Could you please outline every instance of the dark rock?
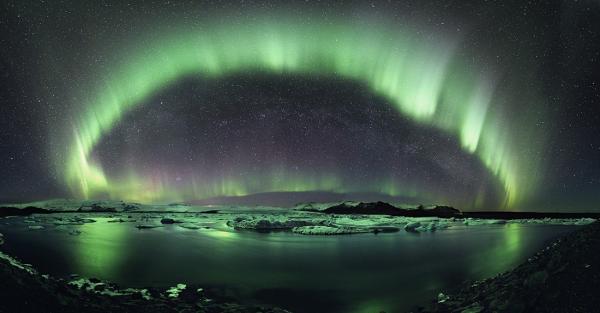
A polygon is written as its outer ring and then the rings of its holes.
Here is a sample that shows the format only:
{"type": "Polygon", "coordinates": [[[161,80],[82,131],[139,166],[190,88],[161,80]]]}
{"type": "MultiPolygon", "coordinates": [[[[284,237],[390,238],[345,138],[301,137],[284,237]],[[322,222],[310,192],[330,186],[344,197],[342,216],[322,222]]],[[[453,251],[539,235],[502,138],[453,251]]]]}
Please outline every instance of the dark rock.
{"type": "Polygon", "coordinates": [[[183,223],[183,222],[175,220],[171,218],[162,218],[160,222],[162,223],[160,224],[170,224],[183,223]]]}
{"type": "Polygon", "coordinates": [[[371,229],[375,234],[380,233],[389,233],[398,232],[400,229],[398,227],[390,226],[375,226],[377,227],[372,227],[371,229]]]}
{"type": "MultiPolygon", "coordinates": [[[[138,210],[139,208],[138,206],[130,204],[127,204],[123,206],[123,211],[129,211],[138,210]]],[[[131,218],[130,216],[129,218],[131,218]]]]}
{"type": "Polygon", "coordinates": [[[345,203],[330,207],[324,210],[323,213],[332,214],[356,214],[373,215],[373,214],[384,215],[414,217],[440,217],[444,218],[455,217],[459,217],[462,213],[457,209],[447,206],[437,206],[431,209],[426,209],[422,206],[416,209],[409,210],[396,207],[387,203],[379,201],[380,202],[364,203],[362,202],[356,205],[345,203]]]}
{"type": "Polygon", "coordinates": [[[28,216],[34,214],[46,214],[51,213],[51,211],[44,209],[36,207],[29,206],[24,208],[10,207],[0,207],[0,217],[9,216],[28,216]]]}
{"type": "Polygon", "coordinates": [[[546,271],[542,270],[543,271],[537,271],[532,274],[526,279],[524,283],[526,287],[536,287],[541,285],[544,284],[548,277],[548,273],[546,271]]]}
{"type": "Polygon", "coordinates": [[[421,226],[421,223],[419,222],[413,222],[406,224],[404,228],[406,232],[418,232],[417,229],[417,228],[421,226]]]}
{"type": "Polygon", "coordinates": [[[445,217],[454,217],[458,216],[462,214],[460,210],[454,208],[449,206],[435,206],[433,209],[429,210],[430,213],[435,215],[435,216],[444,218],[445,217]]]}
{"type": "Polygon", "coordinates": [[[485,309],[477,302],[476,302],[472,304],[460,311],[462,313],[479,313],[483,311],[485,309]]]}
{"type": "Polygon", "coordinates": [[[150,229],[155,228],[162,227],[164,226],[158,225],[146,225],[143,224],[139,225],[134,226],[139,229],[150,229]]]}
{"type": "Polygon", "coordinates": [[[106,285],[101,283],[98,284],[94,286],[94,290],[100,292],[106,290],[106,285]]]}
{"type": "Polygon", "coordinates": [[[334,206],[328,208],[323,211],[324,213],[333,214],[374,214],[395,215],[399,215],[403,210],[384,202],[365,203],[361,202],[355,206],[350,205],[345,203],[334,206]]]}
{"type": "Polygon", "coordinates": [[[206,211],[202,211],[198,213],[209,214],[215,214],[219,213],[219,210],[208,210],[206,211]]]}
{"type": "Polygon", "coordinates": [[[536,313],[549,312],[597,312],[600,307],[600,298],[596,295],[600,287],[600,268],[592,266],[586,268],[584,264],[600,264],[600,222],[595,222],[580,229],[556,241],[543,249],[513,270],[500,274],[493,278],[472,284],[450,295],[452,301],[436,305],[432,312],[460,312],[466,309],[471,309],[470,304],[477,302],[487,312],[532,312],[536,313]]]}

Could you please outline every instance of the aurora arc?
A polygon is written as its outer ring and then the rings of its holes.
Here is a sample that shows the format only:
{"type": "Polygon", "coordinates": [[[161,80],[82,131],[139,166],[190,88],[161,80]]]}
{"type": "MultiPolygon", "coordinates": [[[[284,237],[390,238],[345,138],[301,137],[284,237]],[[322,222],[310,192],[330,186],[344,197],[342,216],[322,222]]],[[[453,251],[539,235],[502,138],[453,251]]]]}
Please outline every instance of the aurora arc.
{"type": "MultiPolygon", "coordinates": [[[[373,92],[387,99],[400,113],[418,123],[446,131],[457,137],[466,152],[476,155],[505,188],[504,207],[513,207],[535,187],[535,166],[518,157],[512,134],[506,127],[501,127],[504,116],[501,106],[494,105],[495,92],[494,77],[470,66],[454,54],[456,41],[424,36],[408,29],[399,30],[384,23],[366,26],[356,22],[295,22],[292,17],[284,22],[271,21],[240,23],[234,26],[221,23],[209,23],[200,28],[186,29],[155,35],[153,39],[120,51],[118,63],[95,76],[100,77],[87,92],[80,109],[73,112],[72,139],[67,145],[67,160],[57,165],[73,194],[87,199],[100,195],[124,199],[155,200],[166,194],[169,187],[160,182],[149,182],[134,172],[126,179],[112,179],[106,175],[100,163],[91,156],[94,147],[124,114],[161,90],[183,78],[194,75],[217,79],[240,72],[263,72],[272,74],[333,75],[363,83],[373,92]]],[[[267,175],[251,184],[230,177],[214,183],[195,183],[187,197],[206,197],[226,195],[241,195],[259,191],[298,191],[321,190],[345,192],[344,183],[332,175],[313,177],[289,177],[287,185],[273,179],[274,175],[267,175]]],[[[383,178],[380,183],[369,190],[395,195],[423,192],[383,178]]]]}

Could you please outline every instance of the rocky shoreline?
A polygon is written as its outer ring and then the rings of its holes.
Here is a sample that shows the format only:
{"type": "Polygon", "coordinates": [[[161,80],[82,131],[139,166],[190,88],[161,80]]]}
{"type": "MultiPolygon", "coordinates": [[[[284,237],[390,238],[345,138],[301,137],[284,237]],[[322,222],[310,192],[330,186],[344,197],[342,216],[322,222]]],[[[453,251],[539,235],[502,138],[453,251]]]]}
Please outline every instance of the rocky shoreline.
{"type": "Polygon", "coordinates": [[[468,313],[491,312],[509,312],[513,313],[526,312],[562,313],[573,312],[598,312],[600,308],[600,244],[600,222],[597,221],[553,242],[515,269],[485,280],[476,282],[466,286],[458,292],[448,295],[440,293],[433,310],[420,312],[453,312],[468,313]]]}
{"type": "Polygon", "coordinates": [[[99,313],[112,312],[152,313],[165,312],[181,313],[185,312],[208,313],[290,313],[284,309],[254,305],[243,305],[236,303],[235,299],[231,299],[210,290],[206,290],[198,286],[188,286],[181,284],[167,289],[151,288],[141,289],[127,288],[123,289],[114,284],[96,279],[90,279],[74,276],[69,279],[62,279],[42,274],[30,266],[0,251],[0,293],[2,301],[0,301],[0,312],[72,313],[89,312],[95,312],[99,313]]]}

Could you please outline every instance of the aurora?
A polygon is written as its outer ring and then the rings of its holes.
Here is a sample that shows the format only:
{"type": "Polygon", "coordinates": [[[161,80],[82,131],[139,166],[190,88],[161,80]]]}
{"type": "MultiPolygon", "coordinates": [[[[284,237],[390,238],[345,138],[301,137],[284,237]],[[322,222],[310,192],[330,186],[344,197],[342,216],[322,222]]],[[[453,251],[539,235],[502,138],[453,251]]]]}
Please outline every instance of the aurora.
{"type": "MultiPolygon", "coordinates": [[[[441,39],[429,34],[424,36],[406,27],[400,30],[392,24],[380,23],[367,27],[360,22],[339,20],[332,23],[316,22],[304,24],[289,17],[277,19],[263,18],[256,21],[240,20],[236,26],[214,22],[195,28],[181,28],[176,31],[159,33],[151,41],[133,45],[119,52],[119,63],[95,76],[100,79],[81,98],[82,106],[73,113],[72,139],[67,146],[69,156],[66,162],[57,164],[64,174],[64,179],[75,196],[86,198],[107,195],[112,198],[148,199],[157,200],[168,194],[170,187],[162,183],[149,182],[137,173],[130,173],[126,179],[113,179],[105,174],[101,164],[89,156],[104,135],[112,129],[127,112],[164,88],[190,75],[199,75],[213,79],[240,72],[295,73],[305,75],[332,75],[363,82],[375,93],[388,99],[398,113],[420,124],[443,130],[458,138],[464,151],[476,156],[504,187],[505,195],[502,207],[512,207],[532,192],[536,184],[535,164],[530,164],[518,155],[519,140],[517,130],[506,126],[507,116],[498,103],[508,100],[496,89],[495,76],[470,66],[454,53],[460,38],[441,39]]],[[[253,188],[247,182],[225,177],[219,181],[206,183],[200,188],[191,188],[182,198],[239,195],[262,191],[309,191],[313,190],[346,191],[344,184],[333,175],[313,177],[283,177],[284,182],[265,175],[252,181],[263,187],[253,188]]],[[[407,193],[406,188],[392,186],[383,180],[372,190],[393,195],[407,193]]]]}

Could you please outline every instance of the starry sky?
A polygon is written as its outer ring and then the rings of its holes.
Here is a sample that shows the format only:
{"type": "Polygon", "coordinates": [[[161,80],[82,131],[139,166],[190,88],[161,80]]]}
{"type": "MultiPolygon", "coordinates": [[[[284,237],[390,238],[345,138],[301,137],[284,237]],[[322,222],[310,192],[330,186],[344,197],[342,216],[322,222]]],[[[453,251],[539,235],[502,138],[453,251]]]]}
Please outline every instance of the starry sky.
{"type": "Polygon", "coordinates": [[[384,200],[448,204],[468,210],[600,211],[600,19],[600,1],[410,1],[386,2],[350,1],[336,4],[319,2],[205,1],[79,2],[7,1],[0,7],[0,74],[0,201],[11,202],[63,197],[87,199],[120,199],[145,202],[195,201],[262,194],[261,202],[295,202],[327,199],[384,200]]]}

